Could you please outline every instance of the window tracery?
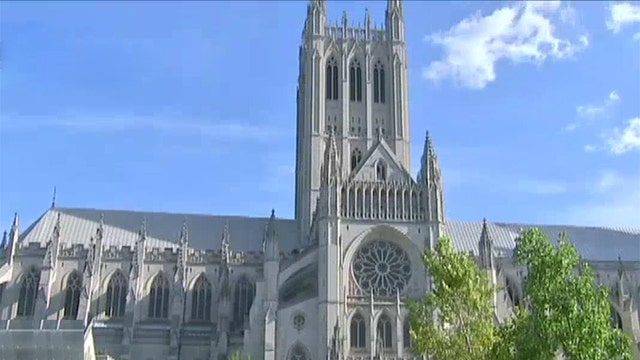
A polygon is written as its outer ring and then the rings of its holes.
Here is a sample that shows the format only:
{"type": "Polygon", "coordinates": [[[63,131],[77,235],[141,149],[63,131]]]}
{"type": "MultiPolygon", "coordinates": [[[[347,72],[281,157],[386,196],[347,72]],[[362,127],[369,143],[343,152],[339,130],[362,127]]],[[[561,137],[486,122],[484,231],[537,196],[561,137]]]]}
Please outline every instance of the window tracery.
{"type": "Polygon", "coordinates": [[[353,348],[365,348],[366,343],[365,339],[366,333],[365,321],[361,314],[357,314],[352,317],[350,328],[350,346],[353,348]]]}
{"type": "Polygon", "coordinates": [[[149,296],[149,309],[148,314],[149,318],[161,319],[165,319],[168,317],[170,284],[168,280],[160,273],[153,280],[149,296]]]}
{"type": "Polygon", "coordinates": [[[306,350],[299,344],[297,344],[291,349],[290,354],[288,360],[307,360],[308,358],[306,350]]]}
{"type": "Polygon", "coordinates": [[[378,340],[382,343],[383,348],[388,349],[392,349],[392,326],[391,322],[389,318],[385,313],[379,319],[377,325],[377,332],[378,340]]]}
{"type": "Polygon", "coordinates": [[[24,276],[21,283],[18,302],[17,316],[33,316],[35,308],[40,277],[40,273],[35,268],[31,268],[24,276]]]}
{"type": "Polygon", "coordinates": [[[127,280],[121,271],[117,270],[109,281],[106,294],[106,304],[105,315],[109,317],[121,317],[125,314],[127,290],[127,280]]]}
{"type": "Polygon", "coordinates": [[[362,71],[360,63],[358,60],[354,60],[351,64],[349,70],[349,81],[350,97],[350,101],[357,102],[362,102],[362,71]]]}
{"type": "Polygon", "coordinates": [[[234,296],[234,302],[233,317],[236,331],[244,329],[245,321],[248,317],[255,295],[255,285],[244,276],[239,279],[235,287],[234,296]]]}
{"type": "Polygon", "coordinates": [[[338,82],[339,78],[337,63],[334,57],[332,57],[327,61],[325,78],[326,92],[326,96],[327,100],[338,100],[338,92],[339,86],[338,82]]]}
{"type": "Polygon", "coordinates": [[[352,266],[352,273],[358,289],[361,295],[367,295],[371,294],[384,297],[395,296],[396,292],[402,292],[408,284],[412,274],[410,261],[406,252],[397,245],[386,241],[373,241],[362,246],[355,255],[352,266]]]}
{"type": "Polygon", "coordinates": [[[204,275],[200,275],[193,286],[192,295],[192,304],[191,309],[192,311],[191,316],[192,320],[196,320],[209,321],[211,318],[212,294],[212,288],[211,284],[204,275]]]}
{"type": "Polygon", "coordinates": [[[64,308],[64,319],[75,319],[77,318],[80,299],[82,288],[82,279],[78,273],[74,271],[69,276],[67,280],[66,285],[64,308]]]}

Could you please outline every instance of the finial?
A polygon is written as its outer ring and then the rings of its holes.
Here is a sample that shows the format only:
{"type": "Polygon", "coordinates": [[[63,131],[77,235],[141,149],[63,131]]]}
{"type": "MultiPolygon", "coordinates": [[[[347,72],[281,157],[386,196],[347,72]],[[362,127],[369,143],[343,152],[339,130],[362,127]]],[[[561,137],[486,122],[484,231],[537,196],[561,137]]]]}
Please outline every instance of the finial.
{"type": "Polygon", "coordinates": [[[229,240],[229,224],[228,219],[225,223],[223,230],[222,237],[222,242],[228,244],[229,240]]]}
{"type": "Polygon", "coordinates": [[[622,278],[624,273],[624,267],[621,256],[619,253],[618,258],[618,274],[620,278],[622,278]]]}
{"type": "Polygon", "coordinates": [[[52,201],[51,205],[51,209],[54,209],[55,208],[56,198],[56,193],[57,191],[56,186],[54,186],[53,191],[52,201]]]}
{"type": "Polygon", "coordinates": [[[146,216],[144,216],[142,222],[141,227],[139,233],[140,240],[146,240],[147,234],[147,221],[146,216]]]}
{"type": "Polygon", "coordinates": [[[184,218],[181,230],[180,239],[180,244],[186,244],[188,240],[188,230],[187,225],[186,218],[184,218]]]}
{"type": "Polygon", "coordinates": [[[101,213],[100,215],[100,219],[98,227],[96,231],[96,239],[98,239],[102,240],[104,232],[104,213],[101,213]]]}
{"type": "Polygon", "coordinates": [[[6,230],[3,233],[2,242],[0,244],[0,250],[4,249],[7,243],[7,239],[8,233],[6,230]]]}
{"type": "Polygon", "coordinates": [[[270,216],[273,220],[275,217],[275,210],[273,207],[271,211],[271,216],[270,216]]]}

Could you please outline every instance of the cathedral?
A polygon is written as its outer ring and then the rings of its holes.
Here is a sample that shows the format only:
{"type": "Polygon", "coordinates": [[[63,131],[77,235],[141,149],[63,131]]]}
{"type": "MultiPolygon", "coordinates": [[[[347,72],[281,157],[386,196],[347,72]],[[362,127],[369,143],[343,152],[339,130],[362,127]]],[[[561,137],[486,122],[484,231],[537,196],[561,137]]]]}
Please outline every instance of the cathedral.
{"type": "MultiPolygon", "coordinates": [[[[363,27],[353,27],[344,13],[341,23],[328,22],[325,0],[310,0],[299,52],[295,197],[295,219],[284,219],[265,208],[265,218],[147,212],[50,206],[33,224],[21,224],[17,213],[0,249],[0,359],[220,360],[238,354],[241,359],[264,360],[378,359],[396,360],[423,359],[411,351],[406,300],[422,297],[431,287],[420,256],[442,236],[450,237],[458,250],[472,253],[495,287],[494,305],[496,323],[509,317],[522,298],[523,269],[513,265],[511,257],[519,231],[532,225],[483,221],[459,221],[445,217],[444,183],[433,139],[426,135],[418,176],[411,176],[408,74],[403,3],[399,0],[388,0],[384,26],[373,26],[368,12],[363,27]]],[[[612,325],[622,328],[637,344],[640,340],[638,305],[640,298],[640,229],[566,226],[538,226],[554,238],[563,230],[595,270],[597,282],[611,287],[612,325]]]]}

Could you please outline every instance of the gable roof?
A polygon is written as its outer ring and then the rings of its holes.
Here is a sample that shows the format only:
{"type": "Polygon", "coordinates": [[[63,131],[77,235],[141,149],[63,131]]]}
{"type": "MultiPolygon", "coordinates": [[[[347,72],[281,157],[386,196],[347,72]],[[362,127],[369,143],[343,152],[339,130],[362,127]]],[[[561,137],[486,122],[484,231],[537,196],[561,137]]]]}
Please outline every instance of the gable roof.
{"type": "Polygon", "coordinates": [[[349,176],[350,179],[355,179],[360,174],[367,164],[370,164],[374,154],[378,153],[388,161],[388,166],[402,173],[406,180],[410,182],[415,182],[411,175],[397,159],[392,149],[388,146],[383,138],[379,137],[378,139],[363,157],[363,158],[351,172],[349,176]]]}
{"type": "MultiPolygon", "coordinates": [[[[115,210],[86,209],[76,208],[55,208],[49,210],[20,235],[20,242],[25,245],[31,242],[37,242],[44,246],[51,236],[58,214],[60,214],[61,228],[61,244],[87,244],[95,234],[102,213],[104,217],[104,238],[103,242],[105,246],[129,246],[134,244],[143,220],[147,221],[147,243],[149,247],[177,247],[183,222],[186,222],[189,233],[189,247],[204,249],[219,249],[223,228],[228,222],[231,249],[238,251],[256,251],[261,249],[264,231],[269,219],[234,216],[220,216],[115,210]]],[[[283,219],[276,219],[276,231],[281,250],[290,251],[299,247],[295,220],[283,219]]]]}
{"type": "MultiPolygon", "coordinates": [[[[47,211],[20,235],[20,243],[24,246],[31,242],[40,243],[43,247],[51,236],[58,214],[61,214],[61,244],[88,244],[99,224],[101,214],[104,214],[104,246],[131,246],[135,243],[142,221],[146,220],[148,233],[147,242],[149,247],[176,248],[183,222],[186,221],[189,232],[189,247],[204,249],[219,249],[222,232],[226,223],[229,225],[231,249],[238,251],[260,251],[265,227],[269,219],[248,217],[188,214],[71,208],[54,208],[47,211]]],[[[557,239],[560,232],[565,232],[585,260],[615,262],[620,255],[621,260],[640,262],[640,228],[617,228],[587,227],[564,225],[538,225],[486,222],[496,255],[510,257],[515,246],[515,241],[521,229],[537,227],[544,231],[553,240],[557,239]]],[[[472,252],[478,256],[478,243],[482,230],[482,221],[469,221],[447,220],[444,235],[450,237],[458,250],[472,252]]],[[[295,221],[291,219],[276,219],[276,231],[281,250],[287,252],[304,247],[300,241],[295,221]]]]}

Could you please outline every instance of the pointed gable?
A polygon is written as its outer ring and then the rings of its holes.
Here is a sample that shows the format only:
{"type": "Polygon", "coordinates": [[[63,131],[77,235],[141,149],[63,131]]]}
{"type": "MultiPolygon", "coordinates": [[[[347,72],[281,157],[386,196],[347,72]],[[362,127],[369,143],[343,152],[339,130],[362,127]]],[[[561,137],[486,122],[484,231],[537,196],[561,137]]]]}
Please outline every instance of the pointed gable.
{"type": "Polygon", "coordinates": [[[381,137],[375,143],[363,157],[356,167],[351,172],[349,179],[361,181],[369,181],[380,180],[391,181],[414,182],[414,181],[409,173],[396,158],[393,152],[381,137]],[[382,179],[377,179],[382,176],[382,179]]]}

